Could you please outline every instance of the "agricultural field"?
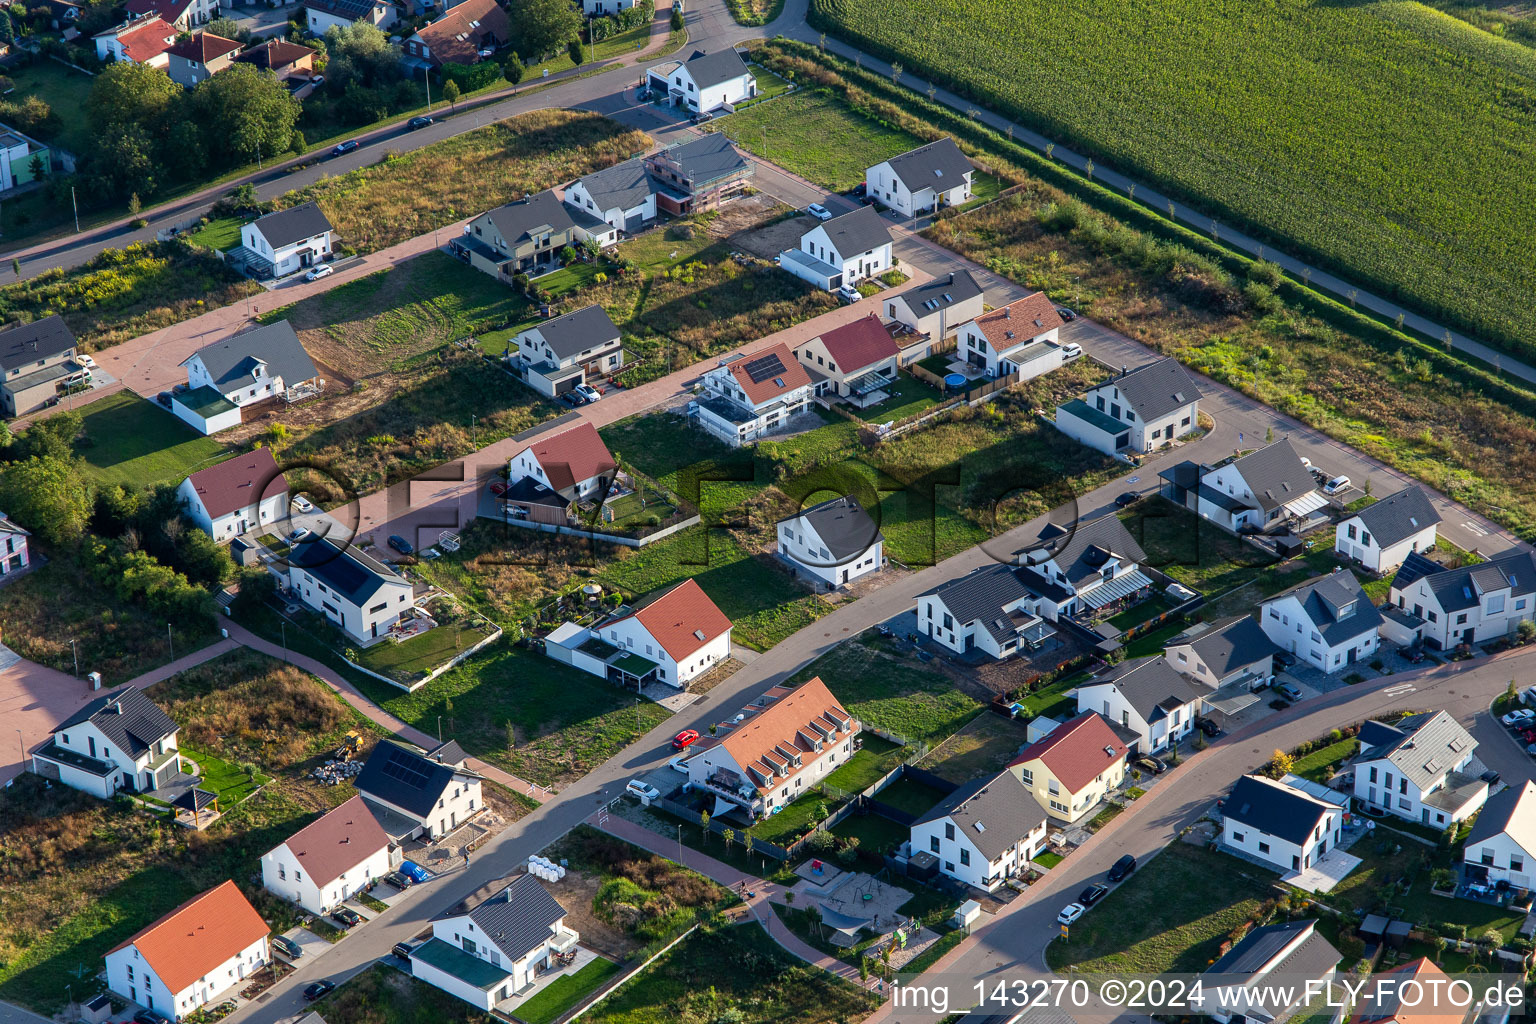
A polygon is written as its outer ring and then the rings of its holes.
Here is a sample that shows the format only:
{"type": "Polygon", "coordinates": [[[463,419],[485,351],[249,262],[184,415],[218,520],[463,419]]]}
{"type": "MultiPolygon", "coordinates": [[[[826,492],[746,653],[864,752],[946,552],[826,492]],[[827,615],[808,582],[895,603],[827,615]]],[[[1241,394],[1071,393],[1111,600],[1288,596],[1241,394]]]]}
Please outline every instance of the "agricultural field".
{"type": "Polygon", "coordinates": [[[1287,0],[1257,6],[1236,0],[1117,0],[1107,6],[1082,0],[969,0],[961,17],[936,17],[934,3],[892,5],[881,0],[813,0],[811,22],[942,83],[1125,172],[1181,195],[1202,209],[1279,241],[1367,285],[1469,328],[1527,360],[1536,354],[1536,316],[1526,298],[1536,286],[1536,177],[1526,171],[1536,153],[1536,53],[1415,4],[1327,4],[1287,0]]]}

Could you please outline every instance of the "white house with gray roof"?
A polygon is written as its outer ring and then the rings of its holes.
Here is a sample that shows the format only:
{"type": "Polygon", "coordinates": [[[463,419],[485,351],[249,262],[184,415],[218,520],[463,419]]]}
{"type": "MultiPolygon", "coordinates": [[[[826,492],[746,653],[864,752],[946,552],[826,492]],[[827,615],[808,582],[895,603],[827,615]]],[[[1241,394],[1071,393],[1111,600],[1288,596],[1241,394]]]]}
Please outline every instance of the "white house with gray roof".
{"type": "Polygon", "coordinates": [[[1295,1019],[1294,1012],[1309,1001],[1309,991],[1321,991],[1320,984],[1332,978],[1343,955],[1316,929],[1316,919],[1305,919],[1256,927],[1205,971],[1206,991],[1212,994],[1212,1001],[1203,1008],[1217,1024],[1272,1024],[1275,1020],[1295,1019]]]}
{"type": "Polygon", "coordinates": [[[187,391],[172,396],[171,409],[182,420],[206,435],[241,423],[241,407],[289,395],[292,389],[321,386],[318,370],[287,319],[234,335],[198,350],[180,364],[187,372],[187,391]]]}
{"type": "Polygon", "coordinates": [[[1037,543],[1021,556],[1026,582],[1040,595],[1040,613],[1050,620],[1082,613],[1093,613],[1127,604],[1147,595],[1154,583],[1140,568],[1147,556],[1117,516],[1110,513],[1090,522],[1078,522],[1069,527],[1050,523],[1038,534],[1037,543]]]}
{"type": "Polygon", "coordinates": [[[1493,885],[1502,882],[1521,888],[1531,888],[1536,880],[1536,784],[1529,780],[1519,780],[1488,799],[1463,847],[1463,878],[1476,884],[1493,885]]]}
{"type": "Polygon", "coordinates": [[[432,920],[432,938],[411,951],[412,975],[487,1012],[533,983],[537,973],[552,966],[554,955],[575,949],[580,935],[565,925],[566,910],[533,874],[516,874],[508,883],[482,899],[477,893],[432,920]]]}
{"type": "Polygon", "coordinates": [[[610,242],[617,242],[617,233],[634,234],[650,224],[657,216],[656,185],[647,169],[645,158],[638,157],[586,175],[566,188],[563,199],[565,203],[609,224],[617,232],[610,242]]]}
{"type": "Polygon", "coordinates": [[[1197,380],[1177,360],[1165,357],[1133,370],[1126,371],[1055,409],[1055,424],[1059,430],[1083,444],[1112,456],[1122,451],[1148,453],[1171,444],[1175,439],[1196,429],[1201,392],[1197,380]]]}
{"type": "Polygon", "coordinates": [[[1335,551],[1378,573],[1395,570],[1412,553],[1425,551],[1434,546],[1441,517],[1423,489],[1415,485],[1372,503],[1336,525],[1335,551]]]}
{"type": "Polygon", "coordinates": [[[31,754],[31,768],[34,773],[106,799],[119,791],[148,792],[159,788],[179,774],[178,740],[179,726],[156,704],[135,687],[130,686],[93,700],[53,729],[49,742],[31,754]]]}
{"type": "Polygon", "coordinates": [[[1388,600],[1394,607],[1420,621],[1413,624],[1426,647],[1451,650],[1461,644],[1489,641],[1513,634],[1522,621],[1531,621],[1536,613],[1536,556],[1524,551],[1512,551],[1477,564],[1448,569],[1415,552],[1408,555],[1393,578],[1388,600]]]}
{"type": "Polygon", "coordinates": [[[1364,723],[1359,733],[1360,751],[1349,763],[1354,775],[1353,797],[1374,808],[1439,829],[1466,819],[1481,809],[1488,799],[1489,785],[1474,773],[1476,741],[1449,713],[1442,710],[1407,716],[1392,726],[1372,720],[1364,723]]]}
{"type": "Polygon", "coordinates": [[[282,277],[314,266],[330,258],[332,251],[332,226],[317,204],[311,201],[291,208],[267,214],[244,226],[241,235],[242,256],[249,270],[257,277],[282,277]]]}
{"type": "MultiPolygon", "coordinates": [[[[885,300],[886,316],[915,333],[925,335],[937,343],[956,332],[961,325],[983,314],[985,306],[982,286],[967,269],[935,278],[923,284],[915,286],[885,300]]],[[[927,350],[903,347],[902,364],[924,357],[927,350]]]]}
{"type": "Polygon", "coordinates": [[[971,199],[974,168],[951,138],[945,137],[868,168],[866,172],[867,194],[881,204],[909,217],[932,210],[963,204],[971,199]]]}
{"type": "Polygon", "coordinates": [[[294,594],[356,640],[367,644],[387,635],[390,627],[413,607],[413,584],[355,547],[340,548],[324,537],[312,535],[293,546],[287,556],[289,586],[294,594]]]}
{"type": "Polygon", "coordinates": [[[647,69],[647,85],[652,97],[695,113],[715,111],[727,106],[740,103],[757,95],[756,81],[741,55],[732,48],[711,52],[696,50],[685,60],[667,62],[647,69]]]}
{"type": "Polygon", "coordinates": [[[467,766],[467,755],[453,739],[424,752],[389,739],[377,744],[353,782],[382,829],[397,844],[419,836],[439,841],[484,810],[481,775],[467,766]]]}
{"type": "Polygon", "coordinates": [[[893,266],[892,239],[886,224],[872,207],[859,208],[817,224],[802,235],[799,248],[780,253],[780,267],[823,290],[834,291],[888,270],[893,266]]]}
{"type": "Polygon", "coordinates": [[[1248,454],[1214,467],[1186,461],[1160,472],[1162,495],[1233,532],[1270,529],[1292,519],[1306,520],[1328,504],[1309,468],[1288,439],[1280,439],[1248,454]]]}
{"type": "Polygon", "coordinates": [[[1212,623],[1199,623],[1170,640],[1162,656],[1175,670],[1213,690],[1227,689],[1236,692],[1249,692],[1267,687],[1274,682],[1274,656],[1280,650],[1252,616],[1242,615],[1212,623]]]}
{"type": "Polygon", "coordinates": [[[1223,822],[1222,844],[1251,857],[1268,862],[1284,874],[1307,869],[1341,841],[1343,815],[1347,807],[1281,781],[1257,775],[1244,775],[1221,806],[1223,822]]]}
{"type": "Polygon", "coordinates": [[[918,631],[959,654],[980,650],[999,660],[1024,650],[1037,649],[1056,634],[1055,628],[1038,612],[1043,598],[1031,584],[1031,579],[1021,567],[996,564],[979,568],[962,577],[945,582],[917,597],[918,631]]]}
{"type": "Polygon", "coordinates": [[[1378,648],[1382,617],[1351,572],[1341,568],[1326,576],[1312,579],[1266,599],[1260,605],[1260,624],[1264,632],[1280,649],[1296,656],[1311,667],[1329,673],[1343,670],[1359,662],[1368,661],[1378,648]]]}
{"type": "Polygon", "coordinates": [[[593,378],[610,376],[623,365],[624,353],[619,330],[601,306],[594,304],[527,328],[516,337],[517,351],[514,364],[529,385],[547,397],[555,397],[593,378]]]}
{"type": "Polygon", "coordinates": [[[837,497],[802,510],[777,522],[778,553],[793,564],[795,570],[831,588],[839,587],[883,568],[883,536],[874,518],[855,498],[837,497]]]}
{"type": "Polygon", "coordinates": [[[1095,679],[1078,687],[1076,697],[1078,711],[1095,711],[1112,724],[1135,733],[1139,740],[1131,745],[1133,753],[1153,754],[1179,742],[1191,733],[1204,697],[1209,691],[1178,672],[1161,657],[1152,656],[1123,661],[1095,679]]]}
{"type": "Polygon", "coordinates": [[[1046,843],[1047,816],[1030,789],[1008,769],[960,787],[920,817],[910,827],[912,853],[928,852],[937,857],[942,873],[985,891],[995,891],[1008,878],[1025,871],[1046,843]]]}

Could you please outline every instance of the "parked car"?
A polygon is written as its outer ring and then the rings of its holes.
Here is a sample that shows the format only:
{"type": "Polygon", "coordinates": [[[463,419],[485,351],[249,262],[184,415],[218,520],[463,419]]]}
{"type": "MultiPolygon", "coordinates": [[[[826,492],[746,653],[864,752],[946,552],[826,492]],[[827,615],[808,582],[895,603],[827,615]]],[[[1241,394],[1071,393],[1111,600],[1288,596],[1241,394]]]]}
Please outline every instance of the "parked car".
{"type": "Polygon", "coordinates": [[[388,546],[403,555],[409,555],[413,554],[415,550],[413,545],[401,536],[397,535],[391,535],[387,541],[388,546]]]}
{"type": "Polygon", "coordinates": [[[845,284],[838,289],[836,294],[840,301],[850,304],[860,301],[863,297],[856,287],[845,284]]]}
{"type": "Polygon", "coordinates": [[[689,775],[689,770],[686,764],[687,756],[681,754],[671,758],[668,762],[668,766],[673,770],[685,775],[689,775]]]}
{"type": "Polygon", "coordinates": [[[1167,770],[1167,764],[1158,758],[1148,755],[1143,755],[1136,758],[1132,763],[1138,768],[1156,775],[1161,774],[1167,770]]]}
{"type": "Polygon", "coordinates": [[[1076,319],[1077,314],[1072,309],[1065,307],[1057,307],[1056,312],[1063,321],[1070,322],[1076,319]]]}
{"type": "Polygon", "coordinates": [[[690,119],[692,123],[696,125],[706,123],[713,120],[715,115],[711,112],[705,111],[693,114],[690,119]]]}
{"type": "Polygon", "coordinates": [[[297,959],[301,957],[303,952],[302,948],[297,942],[283,935],[275,935],[270,938],[269,942],[272,947],[286,956],[290,959],[297,959]]]}
{"type": "Polygon", "coordinates": [[[1323,487],[1324,494],[1333,495],[1339,493],[1347,489],[1352,485],[1349,476],[1341,475],[1330,479],[1323,487]]]}
{"type": "Polygon", "coordinates": [[[1480,779],[1486,783],[1491,787],[1497,785],[1501,778],[1500,772],[1491,769],[1481,774],[1480,779]]]}
{"type": "Polygon", "coordinates": [[[1086,909],[1082,904],[1073,902],[1064,907],[1058,916],[1058,923],[1064,925],[1070,925],[1083,915],[1086,909]]]}
{"type": "Polygon", "coordinates": [[[1080,893],[1078,902],[1086,908],[1092,906],[1105,896],[1110,890],[1108,886],[1101,883],[1096,883],[1087,887],[1080,893]]]}
{"type": "Polygon", "coordinates": [[[1536,758],[1536,743],[1531,743],[1526,746],[1526,752],[1532,756],[1536,758]]]}
{"type": "Polygon", "coordinates": [[[425,115],[421,115],[410,119],[407,124],[409,130],[417,130],[431,125],[435,123],[435,118],[425,115]]]}
{"type": "Polygon", "coordinates": [[[305,280],[309,282],[317,281],[334,273],[334,268],[328,264],[321,264],[308,271],[305,275],[305,280]]]}
{"type": "Polygon", "coordinates": [[[171,409],[172,393],[168,391],[160,391],[156,397],[156,401],[167,409],[171,409]]]}
{"type": "Polygon", "coordinates": [[[862,198],[866,196],[867,190],[867,182],[862,182],[850,189],[847,195],[852,198],[862,198]]]}
{"type": "Polygon", "coordinates": [[[1291,701],[1298,701],[1302,699],[1303,695],[1302,691],[1295,685],[1290,683],[1279,683],[1273,688],[1279,693],[1291,701]]]}
{"type": "Polygon", "coordinates": [[[87,354],[77,354],[73,360],[81,366],[88,369],[94,369],[98,367],[91,355],[87,354]]]}
{"type": "Polygon", "coordinates": [[[144,1009],[135,1014],[134,1018],[135,1024],[173,1024],[170,1018],[162,1012],[152,1009],[144,1009]]]}
{"type": "Polygon", "coordinates": [[[558,400],[562,403],[572,408],[577,408],[589,403],[586,397],[577,390],[573,389],[562,393],[558,396],[558,400]]]}
{"type": "Polygon", "coordinates": [[[312,532],[309,528],[299,527],[292,532],[287,538],[287,542],[290,546],[299,542],[310,536],[312,532]]]}
{"type": "Polygon", "coordinates": [[[1415,644],[1401,651],[1401,656],[1412,664],[1417,664],[1425,660],[1426,655],[1422,646],[1415,644]]]}
{"type": "Polygon", "coordinates": [[[1214,738],[1220,736],[1222,731],[1215,721],[1207,717],[1197,717],[1195,721],[1195,725],[1203,734],[1209,738],[1214,738]]]}
{"type": "Polygon", "coordinates": [[[382,880],[386,883],[398,889],[403,890],[408,888],[415,883],[410,877],[401,871],[397,870],[389,872],[382,876],[382,880]]]}
{"type": "Polygon", "coordinates": [[[332,910],[329,916],[334,920],[347,928],[354,927],[361,924],[363,920],[356,912],[344,906],[339,906],[332,910]]]}
{"type": "Polygon", "coordinates": [[[308,1002],[312,1002],[326,995],[335,989],[335,984],[327,980],[323,980],[312,983],[303,990],[303,997],[308,1002]]]}
{"type": "Polygon", "coordinates": [[[642,799],[649,800],[655,800],[660,798],[661,794],[657,788],[639,779],[632,779],[626,786],[626,792],[642,799]]]}
{"type": "Polygon", "coordinates": [[[1517,709],[1506,714],[1501,718],[1502,723],[1507,726],[1517,726],[1531,721],[1536,718],[1536,712],[1523,708],[1517,709]]]}
{"type": "Polygon", "coordinates": [[[583,397],[587,403],[591,403],[599,401],[602,396],[600,392],[589,384],[584,383],[575,387],[573,391],[583,397]]]}
{"type": "Polygon", "coordinates": [[[442,552],[434,547],[430,547],[419,553],[417,557],[421,560],[426,561],[432,561],[442,557],[442,552]]]}
{"type": "Polygon", "coordinates": [[[417,884],[425,883],[432,877],[431,873],[421,866],[410,860],[404,860],[398,870],[417,884]]]}
{"type": "Polygon", "coordinates": [[[1065,359],[1075,359],[1081,357],[1083,353],[1082,347],[1076,343],[1068,343],[1062,346],[1063,355],[1065,359]]]}
{"type": "Polygon", "coordinates": [[[683,750],[698,740],[700,735],[697,730],[691,729],[685,729],[677,734],[672,741],[672,747],[676,750],[683,750]]]}
{"type": "Polygon", "coordinates": [[[393,955],[402,960],[409,960],[412,952],[413,948],[409,943],[403,942],[398,942],[392,948],[393,955]]]}
{"type": "Polygon", "coordinates": [[[315,511],[315,506],[306,498],[302,496],[295,496],[291,502],[291,506],[294,511],[305,514],[311,513],[315,511]]]}
{"type": "Polygon", "coordinates": [[[1108,874],[1108,880],[1112,883],[1118,883],[1133,873],[1137,865],[1136,859],[1131,854],[1125,854],[1113,865],[1108,874]]]}
{"type": "Polygon", "coordinates": [[[1115,498],[1115,506],[1122,508],[1126,508],[1134,504],[1140,500],[1141,495],[1135,491],[1128,491],[1122,493],[1115,498]]]}
{"type": "Polygon", "coordinates": [[[356,140],[348,140],[333,147],[331,154],[332,157],[340,156],[358,149],[360,146],[360,142],[356,140]]]}
{"type": "Polygon", "coordinates": [[[1290,652],[1277,652],[1274,656],[1274,660],[1276,664],[1282,667],[1289,667],[1294,666],[1297,662],[1296,657],[1290,652]]]}
{"type": "Polygon", "coordinates": [[[807,207],[806,212],[818,220],[823,221],[830,219],[832,215],[824,206],[818,203],[812,203],[807,207]]]}

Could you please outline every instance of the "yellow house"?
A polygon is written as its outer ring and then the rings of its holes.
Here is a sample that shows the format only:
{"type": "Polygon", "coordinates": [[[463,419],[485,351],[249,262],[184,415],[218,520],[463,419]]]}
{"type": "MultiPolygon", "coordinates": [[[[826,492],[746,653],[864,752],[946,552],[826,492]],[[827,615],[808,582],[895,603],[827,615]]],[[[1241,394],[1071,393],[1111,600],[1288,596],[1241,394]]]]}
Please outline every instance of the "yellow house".
{"type": "Polygon", "coordinates": [[[1085,712],[1059,726],[1049,734],[1023,750],[1009,767],[1051,817],[1074,823],[1090,812],[1122,781],[1125,771],[1127,748],[1103,718],[1095,712],[1085,712]]]}

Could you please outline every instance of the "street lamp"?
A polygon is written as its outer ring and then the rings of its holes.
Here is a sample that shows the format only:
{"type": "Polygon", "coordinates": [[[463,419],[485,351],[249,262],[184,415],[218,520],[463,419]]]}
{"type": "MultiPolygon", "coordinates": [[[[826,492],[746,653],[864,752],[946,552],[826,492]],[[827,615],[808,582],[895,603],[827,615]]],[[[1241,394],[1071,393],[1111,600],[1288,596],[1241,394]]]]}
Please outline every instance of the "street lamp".
{"type": "Polygon", "coordinates": [[[678,858],[677,863],[682,867],[683,857],[682,851],[683,847],[681,836],[682,824],[677,824],[678,846],[678,858]]]}
{"type": "Polygon", "coordinates": [[[442,729],[441,727],[442,715],[437,715],[437,731],[439,742],[442,743],[442,729]]]}
{"type": "Polygon", "coordinates": [[[73,659],[74,661],[74,674],[77,679],[79,678],[79,673],[78,656],[75,639],[71,639],[70,641],[73,659]]]}
{"type": "Polygon", "coordinates": [[[167,623],[168,642],[170,651],[171,661],[175,661],[174,648],[174,643],[171,623],[167,623]]]}
{"type": "Polygon", "coordinates": [[[18,737],[18,743],[21,756],[21,760],[24,764],[26,760],[26,754],[24,740],[21,727],[16,729],[18,737]]]}

